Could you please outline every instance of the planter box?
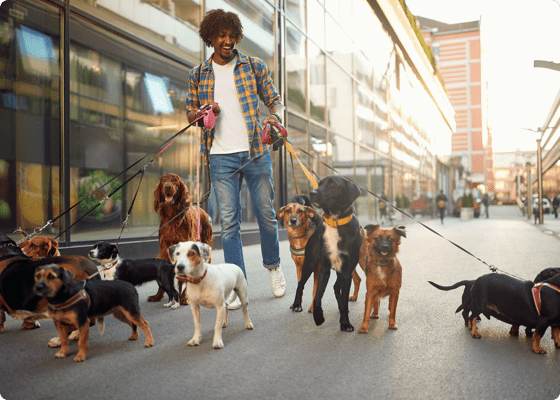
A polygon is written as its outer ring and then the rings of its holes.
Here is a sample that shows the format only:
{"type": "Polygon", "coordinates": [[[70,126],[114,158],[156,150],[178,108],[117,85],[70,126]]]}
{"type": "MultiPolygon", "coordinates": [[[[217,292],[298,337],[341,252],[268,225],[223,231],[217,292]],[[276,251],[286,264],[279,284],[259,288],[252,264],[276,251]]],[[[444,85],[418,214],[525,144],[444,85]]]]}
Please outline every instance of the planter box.
{"type": "Polygon", "coordinates": [[[461,208],[460,217],[462,221],[464,221],[469,220],[474,218],[474,208],[463,207],[461,208]]]}

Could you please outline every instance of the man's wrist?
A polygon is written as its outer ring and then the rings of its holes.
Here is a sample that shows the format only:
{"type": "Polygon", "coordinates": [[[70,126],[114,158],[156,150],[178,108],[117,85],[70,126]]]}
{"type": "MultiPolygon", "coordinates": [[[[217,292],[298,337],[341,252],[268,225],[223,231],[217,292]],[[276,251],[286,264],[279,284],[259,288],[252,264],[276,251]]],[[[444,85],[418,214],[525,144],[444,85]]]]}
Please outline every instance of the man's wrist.
{"type": "Polygon", "coordinates": [[[280,115],[280,114],[277,113],[274,113],[270,114],[270,115],[275,117],[278,121],[281,125],[282,123],[282,119],[280,115]]]}

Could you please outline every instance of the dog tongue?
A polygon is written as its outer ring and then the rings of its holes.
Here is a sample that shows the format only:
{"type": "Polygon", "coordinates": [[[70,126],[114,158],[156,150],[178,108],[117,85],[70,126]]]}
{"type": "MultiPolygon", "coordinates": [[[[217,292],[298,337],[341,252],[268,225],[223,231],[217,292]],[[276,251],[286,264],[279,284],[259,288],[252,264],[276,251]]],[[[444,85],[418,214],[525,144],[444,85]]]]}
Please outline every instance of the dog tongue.
{"type": "Polygon", "coordinates": [[[174,197],[167,197],[166,195],[165,200],[165,202],[172,202],[173,198],[174,197]]]}

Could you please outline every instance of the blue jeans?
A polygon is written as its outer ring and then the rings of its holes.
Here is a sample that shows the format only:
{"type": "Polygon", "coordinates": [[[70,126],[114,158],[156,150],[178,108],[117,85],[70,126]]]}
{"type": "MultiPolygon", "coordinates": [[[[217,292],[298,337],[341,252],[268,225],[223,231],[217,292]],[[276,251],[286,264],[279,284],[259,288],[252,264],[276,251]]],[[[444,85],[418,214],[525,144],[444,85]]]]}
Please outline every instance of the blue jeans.
{"type": "Polygon", "coordinates": [[[244,178],[248,188],[253,209],[259,226],[262,258],[264,267],[268,269],[274,269],[280,264],[278,230],[277,222],[273,205],[274,197],[271,156],[269,152],[258,158],[250,160],[248,151],[230,154],[210,155],[210,171],[212,184],[221,218],[221,238],[225,262],[238,265],[246,276],[240,230],[242,211],[240,196],[242,182],[244,178]]]}

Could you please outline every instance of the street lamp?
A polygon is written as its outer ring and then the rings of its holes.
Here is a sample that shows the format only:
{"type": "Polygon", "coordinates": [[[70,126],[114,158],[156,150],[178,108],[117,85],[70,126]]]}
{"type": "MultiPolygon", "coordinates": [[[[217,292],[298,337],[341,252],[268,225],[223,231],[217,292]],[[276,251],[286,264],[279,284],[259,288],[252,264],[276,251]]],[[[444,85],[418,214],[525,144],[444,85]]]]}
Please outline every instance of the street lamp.
{"type": "MultiPolygon", "coordinates": [[[[538,216],[539,224],[543,224],[543,211],[542,207],[543,199],[542,161],[542,152],[541,141],[545,131],[554,127],[547,127],[543,128],[539,127],[537,130],[526,128],[521,129],[528,130],[534,132],[540,133],[542,136],[536,139],[537,143],[537,171],[538,193],[538,216]]],[[[532,211],[532,203],[529,208],[530,201],[532,201],[532,186],[531,189],[531,199],[528,198],[528,210],[531,209],[532,211]]]]}

